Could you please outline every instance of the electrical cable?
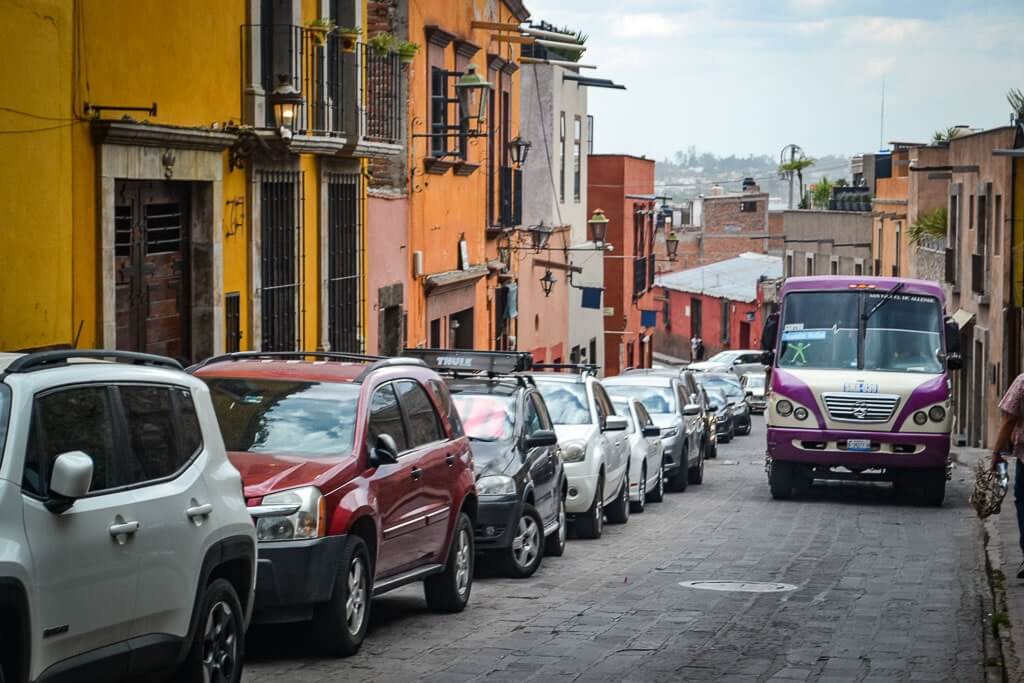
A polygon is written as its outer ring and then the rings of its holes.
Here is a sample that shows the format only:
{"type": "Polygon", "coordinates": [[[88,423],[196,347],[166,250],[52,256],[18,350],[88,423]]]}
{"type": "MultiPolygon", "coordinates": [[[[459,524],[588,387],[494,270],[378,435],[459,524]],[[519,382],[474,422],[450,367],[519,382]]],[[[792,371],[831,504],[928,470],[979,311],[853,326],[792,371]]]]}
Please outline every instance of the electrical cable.
{"type": "Polygon", "coordinates": [[[72,117],[54,117],[35,114],[10,107],[0,106],[0,111],[7,112],[36,119],[48,121],[52,121],[69,122],[79,120],[79,119],[72,117]]]}

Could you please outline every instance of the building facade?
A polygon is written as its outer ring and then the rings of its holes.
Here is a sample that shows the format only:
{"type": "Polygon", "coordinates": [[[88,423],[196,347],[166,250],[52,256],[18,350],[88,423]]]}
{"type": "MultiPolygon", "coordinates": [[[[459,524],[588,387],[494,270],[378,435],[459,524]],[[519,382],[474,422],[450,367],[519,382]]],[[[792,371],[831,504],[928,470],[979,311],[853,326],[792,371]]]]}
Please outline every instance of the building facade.
{"type": "Polygon", "coordinates": [[[784,276],[829,275],[871,275],[872,238],[871,234],[873,219],[871,211],[787,210],[781,212],[783,239],[784,276]]]}

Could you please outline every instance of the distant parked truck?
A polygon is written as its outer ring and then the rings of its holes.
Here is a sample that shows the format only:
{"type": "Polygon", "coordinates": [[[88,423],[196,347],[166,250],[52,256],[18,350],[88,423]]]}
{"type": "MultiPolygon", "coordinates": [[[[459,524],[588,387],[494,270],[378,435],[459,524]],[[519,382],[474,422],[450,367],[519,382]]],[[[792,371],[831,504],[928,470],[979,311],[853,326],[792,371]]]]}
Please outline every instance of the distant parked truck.
{"type": "Polygon", "coordinates": [[[908,278],[790,277],[780,291],[781,311],[768,317],[762,338],[766,364],[770,364],[766,467],[773,498],[788,498],[794,490],[808,487],[814,479],[868,479],[892,481],[898,492],[917,493],[927,505],[941,505],[948,476],[951,421],[949,371],[961,368],[957,324],[943,316],[944,296],[938,284],[908,278]]]}

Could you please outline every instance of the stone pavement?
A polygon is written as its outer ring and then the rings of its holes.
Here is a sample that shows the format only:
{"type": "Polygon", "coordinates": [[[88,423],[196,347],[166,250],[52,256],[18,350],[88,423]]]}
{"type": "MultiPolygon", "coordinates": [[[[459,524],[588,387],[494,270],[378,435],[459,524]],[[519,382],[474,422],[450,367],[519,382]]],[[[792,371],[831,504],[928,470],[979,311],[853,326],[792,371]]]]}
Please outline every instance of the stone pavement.
{"type": "Polygon", "coordinates": [[[537,576],[523,582],[500,578],[484,567],[478,572],[469,608],[456,616],[427,611],[419,587],[409,587],[374,600],[371,630],[360,654],[345,660],[324,659],[309,647],[308,630],[294,625],[251,631],[244,680],[250,683],[359,680],[388,681],[714,680],[719,681],[984,681],[983,602],[986,592],[982,526],[966,503],[973,478],[967,468],[957,467],[942,509],[914,507],[895,499],[887,485],[816,485],[805,499],[772,501],[763,470],[764,427],[757,418],[754,434],[720,447],[720,458],[707,464],[705,484],[672,495],[623,526],[609,526],[599,541],[572,540],[563,558],[547,558],[537,576]],[[779,593],[720,592],[682,587],[681,582],[703,580],[785,582],[797,589],[779,593]]]}

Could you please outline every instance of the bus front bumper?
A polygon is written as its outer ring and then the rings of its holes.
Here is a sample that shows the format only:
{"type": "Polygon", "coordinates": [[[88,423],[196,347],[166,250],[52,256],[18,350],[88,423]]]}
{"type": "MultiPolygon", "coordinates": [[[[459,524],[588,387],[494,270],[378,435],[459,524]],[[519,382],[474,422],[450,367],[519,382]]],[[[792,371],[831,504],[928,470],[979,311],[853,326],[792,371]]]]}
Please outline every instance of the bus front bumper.
{"type": "Polygon", "coordinates": [[[857,468],[934,468],[946,466],[950,449],[950,438],[949,434],[898,432],[878,432],[775,428],[769,427],[767,431],[767,449],[769,457],[775,460],[813,465],[842,466],[857,468]]]}

